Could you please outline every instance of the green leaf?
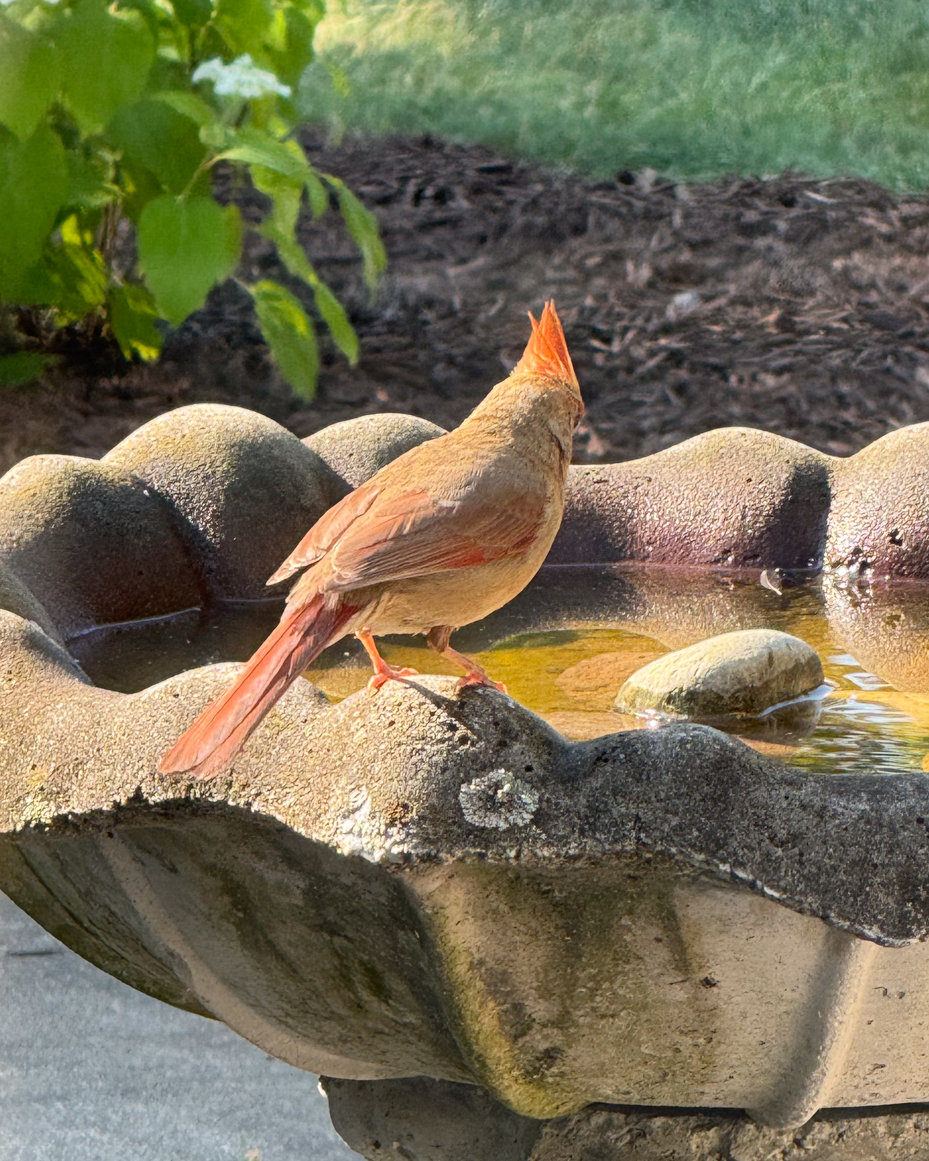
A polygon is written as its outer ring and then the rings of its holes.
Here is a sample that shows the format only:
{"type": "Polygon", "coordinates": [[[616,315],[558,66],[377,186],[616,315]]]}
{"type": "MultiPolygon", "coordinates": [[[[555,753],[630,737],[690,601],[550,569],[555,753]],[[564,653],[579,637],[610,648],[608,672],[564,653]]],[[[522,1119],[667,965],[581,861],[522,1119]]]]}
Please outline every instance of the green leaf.
{"type": "Polygon", "coordinates": [[[155,57],[153,36],[138,13],[116,13],[109,10],[103,0],[82,0],[71,14],[63,17],[58,26],[56,38],[60,54],[62,89],[67,103],[84,134],[100,131],[120,107],[136,100],[143,88],[155,57]]]}
{"type": "Polygon", "coordinates": [[[0,298],[15,302],[18,286],[27,270],[39,260],[45,242],[67,193],[67,175],[64,151],[60,138],[43,125],[25,143],[9,138],[0,142],[0,222],[6,227],[0,230],[0,298]]]}
{"type": "Polygon", "coordinates": [[[298,143],[294,140],[280,141],[259,130],[244,129],[236,132],[231,146],[224,149],[218,159],[234,160],[264,167],[286,176],[298,178],[303,182],[310,170],[304,154],[298,143]]]}
{"type": "Polygon", "coordinates": [[[162,317],[177,325],[193,311],[201,306],[213,285],[228,278],[235,269],[241,253],[242,225],[238,210],[233,206],[221,207],[209,197],[191,197],[185,200],[164,196],[148,203],[141,213],[138,229],[139,262],[162,317]]]}
{"type": "Polygon", "coordinates": [[[290,273],[310,285],[319,278],[318,277],[304,250],[295,237],[293,233],[279,228],[272,215],[262,223],[260,231],[274,243],[280,258],[290,273]]]}
{"type": "Polygon", "coordinates": [[[125,357],[129,360],[135,355],[147,362],[156,359],[160,353],[164,337],[156,326],[157,310],[154,300],[147,289],[138,285],[126,284],[112,289],[107,299],[108,317],[110,327],[125,357]]]}
{"type": "Polygon", "coordinates": [[[380,275],[386,267],[386,254],[380,237],[376,218],[358,199],[341,180],[330,175],[323,175],[336,193],[343,218],[352,237],[362,254],[365,283],[372,289],[377,285],[380,275]]]}
{"type": "Polygon", "coordinates": [[[314,398],[319,368],[319,354],[313,325],[300,303],[286,288],[271,280],[263,280],[249,288],[252,294],[261,331],[267,342],[274,360],[287,380],[298,395],[307,400],[314,398]]]}
{"type": "Polygon", "coordinates": [[[328,327],[336,344],[353,366],[357,362],[359,355],[359,341],[342,305],[327,285],[322,281],[293,234],[278,228],[272,215],[262,223],[262,232],[275,243],[280,258],[290,273],[307,283],[313,291],[315,304],[328,327]]]}
{"type": "Polygon", "coordinates": [[[101,161],[89,158],[74,150],[67,150],[66,157],[68,179],[67,190],[64,200],[65,206],[89,209],[98,209],[118,197],[119,190],[107,181],[101,161]]]}
{"type": "Polygon", "coordinates": [[[158,100],[144,100],[118,111],[109,124],[110,135],[119,148],[155,175],[166,190],[175,193],[184,191],[207,153],[200,139],[197,124],[165,102],[158,100]]]}
{"type": "Polygon", "coordinates": [[[56,98],[59,90],[58,59],[54,46],[47,38],[31,32],[0,13],[0,121],[22,138],[30,136],[46,111],[56,98]]]}
{"type": "Polygon", "coordinates": [[[136,163],[124,154],[120,168],[120,187],[122,195],[122,208],[130,219],[137,224],[142,212],[147,204],[163,194],[162,186],[155,176],[145,167],[136,163]]]}
{"type": "Polygon", "coordinates": [[[300,179],[285,176],[274,170],[258,165],[252,165],[249,169],[254,187],[272,199],[272,211],[264,221],[275,230],[289,236],[293,235],[297,222],[302,199],[304,184],[300,179]]]}
{"type": "Polygon", "coordinates": [[[268,0],[219,0],[214,19],[214,23],[232,52],[238,54],[249,53],[252,57],[256,57],[256,47],[262,44],[274,13],[268,0]]]}
{"type": "Polygon", "coordinates": [[[195,28],[201,27],[209,22],[213,14],[213,6],[210,0],[172,0],[173,9],[178,19],[182,24],[195,28]]]}
{"type": "Polygon", "coordinates": [[[275,73],[285,83],[295,87],[303,73],[313,59],[313,40],[318,19],[297,7],[289,6],[276,11],[267,36],[267,49],[275,73]]]}
{"type": "Polygon", "coordinates": [[[32,264],[21,278],[15,288],[15,300],[18,305],[53,306],[59,289],[45,261],[32,264]]]}
{"type": "Polygon", "coordinates": [[[151,99],[166,104],[177,112],[193,121],[201,127],[216,124],[219,119],[219,113],[204,100],[192,93],[172,90],[164,90],[154,94],[151,99]]]}
{"type": "Polygon", "coordinates": [[[61,225],[61,244],[50,247],[46,254],[45,265],[57,290],[53,302],[63,317],[62,321],[73,321],[81,318],[104,303],[108,279],[108,271],[101,255],[93,245],[92,237],[88,231],[82,231],[76,216],[71,216],[61,225]]]}
{"type": "Polygon", "coordinates": [[[318,278],[312,285],[315,304],[326,324],[336,344],[353,367],[357,362],[359,355],[359,341],[357,335],[348,318],[342,305],[327,285],[318,278]]]}
{"type": "Polygon", "coordinates": [[[230,128],[218,121],[200,126],[199,134],[201,142],[210,150],[217,153],[221,152],[230,142],[234,137],[234,133],[230,128]]]}
{"type": "Polygon", "coordinates": [[[56,360],[51,356],[30,352],[18,352],[0,356],[0,387],[12,388],[22,386],[31,382],[39,376],[45,368],[56,360]]]}
{"type": "Polygon", "coordinates": [[[135,11],[140,14],[157,44],[160,35],[161,27],[170,25],[170,18],[164,8],[155,0],[121,0],[121,7],[135,11]]]}
{"type": "Polygon", "coordinates": [[[329,195],[321,180],[311,168],[306,177],[306,188],[313,217],[317,219],[325,213],[329,206],[329,195]]]}

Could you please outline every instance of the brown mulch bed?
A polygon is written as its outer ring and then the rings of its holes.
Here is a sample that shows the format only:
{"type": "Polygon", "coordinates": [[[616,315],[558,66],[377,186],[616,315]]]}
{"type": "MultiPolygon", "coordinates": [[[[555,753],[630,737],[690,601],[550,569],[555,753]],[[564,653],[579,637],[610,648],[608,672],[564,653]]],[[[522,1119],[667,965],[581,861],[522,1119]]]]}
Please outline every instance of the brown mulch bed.
{"type": "MultiPolygon", "coordinates": [[[[263,411],[302,436],[338,420],[381,409],[413,412],[448,426],[456,424],[517,359],[527,334],[525,311],[553,295],[565,324],[589,412],[575,447],[580,461],[625,459],[653,452],[715,426],[742,425],[767,428],[835,454],[849,454],[893,428],[929,418],[929,198],[899,195],[858,179],[810,180],[794,175],[679,185],[647,172],[596,183],[565,173],[509,162],[485,150],[424,139],[349,140],[335,148],[308,131],[304,140],[318,166],[343,176],[378,214],[390,260],[389,276],[374,301],[361,284],[359,260],[334,214],[303,224],[302,237],[317,267],[349,304],[364,350],[354,370],[327,348],[318,398],[310,405],[292,397],[268,360],[244,292],[230,284],[169,338],[163,360],[155,367],[127,366],[104,340],[66,335],[63,359],[45,386],[0,394],[0,473],[25,454],[48,451],[97,456],[146,419],[174,406],[205,400],[233,403],[263,411]]],[[[249,245],[246,276],[283,277],[273,252],[257,237],[249,245]]],[[[247,190],[232,192],[248,214],[258,214],[257,196],[247,190]]]]}

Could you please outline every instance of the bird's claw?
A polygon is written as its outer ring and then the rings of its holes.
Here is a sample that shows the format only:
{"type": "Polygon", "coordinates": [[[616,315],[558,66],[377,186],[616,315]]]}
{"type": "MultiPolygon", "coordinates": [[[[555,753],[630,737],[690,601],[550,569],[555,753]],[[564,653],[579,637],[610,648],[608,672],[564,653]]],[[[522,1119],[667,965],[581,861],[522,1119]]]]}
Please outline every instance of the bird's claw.
{"type": "Polygon", "coordinates": [[[390,680],[398,680],[407,677],[418,675],[419,671],[413,668],[405,667],[396,667],[390,666],[385,663],[384,667],[376,672],[369,680],[366,687],[372,693],[377,691],[390,680]]]}
{"type": "Polygon", "coordinates": [[[493,688],[504,694],[508,693],[505,683],[495,681],[486,674],[470,673],[459,679],[458,686],[459,690],[471,686],[483,686],[489,688],[493,688]]]}

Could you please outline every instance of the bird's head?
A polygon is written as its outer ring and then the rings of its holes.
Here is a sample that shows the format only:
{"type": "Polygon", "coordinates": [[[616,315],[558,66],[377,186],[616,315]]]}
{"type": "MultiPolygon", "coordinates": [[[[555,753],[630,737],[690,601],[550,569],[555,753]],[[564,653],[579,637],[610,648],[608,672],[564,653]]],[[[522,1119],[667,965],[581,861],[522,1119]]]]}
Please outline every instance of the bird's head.
{"type": "Polygon", "coordinates": [[[463,426],[475,424],[483,431],[496,433],[499,438],[508,440],[525,454],[540,446],[539,438],[548,432],[559,449],[563,467],[570,461],[573,436],[584,409],[577,380],[554,303],[548,301],[538,323],[530,313],[532,333],[522,356],[508,377],[497,385],[474,410],[463,426]]]}
{"type": "Polygon", "coordinates": [[[562,326],[553,301],[549,300],[545,305],[538,323],[530,312],[529,317],[532,327],[532,333],[522,357],[513,369],[512,377],[522,377],[545,381],[556,389],[563,399],[573,431],[585,410],[578,382],[567,346],[562,326]]]}

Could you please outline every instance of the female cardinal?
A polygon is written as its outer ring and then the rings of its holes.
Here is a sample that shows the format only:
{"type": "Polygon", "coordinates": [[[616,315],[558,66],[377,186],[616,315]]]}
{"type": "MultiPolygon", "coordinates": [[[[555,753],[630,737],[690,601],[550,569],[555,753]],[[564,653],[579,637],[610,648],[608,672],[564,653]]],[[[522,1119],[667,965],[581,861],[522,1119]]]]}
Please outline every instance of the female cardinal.
{"type": "Polygon", "coordinates": [[[200,778],[212,777],[231,759],[281,695],[326,647],[353,631],[365,648],[375,669],[369,689],[416,671],[391,667],[379,656],[373,635],[426,633],[429,645],[465,668],[462,684],[496,685],[478,664],[449,646],[453,629],[480,619],[510,601],[530,581],[546,557],[560,524],[573,433],[584,408],[555,304],[548,302],[538,324],[530,313],[532,333],[521,360],[457,429],[402,454],[325,513],[268,581],[272,585],[306,569],[291,590],[280,624],[249,660],[231,687],[202,713],[158,764],[162,773],[190,771],[200,778]]]}

